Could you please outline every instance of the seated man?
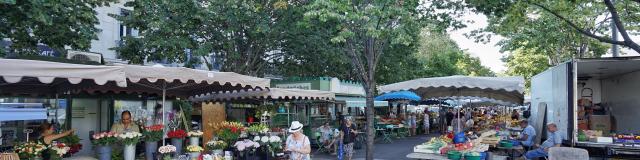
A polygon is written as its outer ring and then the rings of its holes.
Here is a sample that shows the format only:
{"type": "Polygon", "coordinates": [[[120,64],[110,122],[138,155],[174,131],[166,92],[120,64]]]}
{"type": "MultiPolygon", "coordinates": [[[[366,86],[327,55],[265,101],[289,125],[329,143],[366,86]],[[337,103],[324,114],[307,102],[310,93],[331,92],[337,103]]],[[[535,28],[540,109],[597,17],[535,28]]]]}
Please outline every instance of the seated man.
{"type": "Polygon", "coordinates": [[[554,147],[560,147],[562,142],[562,138],[560,134],[557,131],[557,127],[555,124],[551,123],[546,125],[549,132],[548,135],[548,139],[542,143],[538,149],[533,150],[529,151],[525,154],[525,158],[527,159],[531,159],[541,157],[547,157],[548,155],[549,148],[554,147]]]}
{"type": "Polygon", "coordinates": [[[523,146],[528,147],[530,147],[534,145],[534,143],[533,141],[536,135],[536,134],[535,130],[533,126],[529,125],[527,120],[522,120],[520,123],[520,127],[524,128],[522,135],[519,140],[523,146]]]}
{"type": "Polygon", "coordinates": [[[325,122],[322,126],[318,128],[318,132],[320,132],[321,133],[320,140],[323,144],[324,145],[330,144],[329,143],[333,130],[332,131],[330,124],[329,126],[329,122],[325,122]]]}

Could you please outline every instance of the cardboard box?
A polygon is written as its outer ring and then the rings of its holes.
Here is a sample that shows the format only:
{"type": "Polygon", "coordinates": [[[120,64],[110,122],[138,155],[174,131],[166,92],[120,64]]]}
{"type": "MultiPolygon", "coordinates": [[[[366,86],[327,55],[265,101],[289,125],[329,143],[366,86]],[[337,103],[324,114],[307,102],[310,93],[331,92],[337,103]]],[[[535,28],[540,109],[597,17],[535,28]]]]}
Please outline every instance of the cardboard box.
{"type": "Polygon", "coordinates": [[[587,120],[578,120],[578,129],[583,130],[587,130],[589,129],[588,122],[587,120]]]}
{"type": "Polygon", "coordinates": [[[590,141],[598,143],[606,143],[608,144],[613,143],[613,138],[611,137],[597,137],[595,138],[591,138],[590,141]]]}
{"type": "Polygon", "coordinates": [[[611,128],[611,119],[609,115],[591,115],[589,118],[589,128],[592,130],[596,130],[603,131],[603,133],[607,134],[610,132],[611,128]]]}

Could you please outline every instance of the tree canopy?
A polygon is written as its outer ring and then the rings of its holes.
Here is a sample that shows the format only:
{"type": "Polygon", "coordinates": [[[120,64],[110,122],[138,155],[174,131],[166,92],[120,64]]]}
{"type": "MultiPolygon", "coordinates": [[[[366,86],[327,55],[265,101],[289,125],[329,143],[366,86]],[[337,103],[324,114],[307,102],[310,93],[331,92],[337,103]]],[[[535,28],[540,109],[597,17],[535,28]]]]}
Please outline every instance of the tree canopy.
{"type": "MultiPolygon", "coordinates": [[[[93,9],[97,7],[108,5],[116,0],[69,1],[52,1],[30,0],[2,0],[0,3],[0,40],[8,39],[11,42],[10,51],[20,55],[31,55],[37,53],[37,45],[42,44],[46,45],[60,52],[64,52],[65,47],[69,47],[77,50],[88,50],[91,44],[91,40],[97,39],[96,33],[100,31],[96,26],[99,22],[93,9]]],[[[4,54],[5,50],[0,48],[0,56],[4,54]]]]}

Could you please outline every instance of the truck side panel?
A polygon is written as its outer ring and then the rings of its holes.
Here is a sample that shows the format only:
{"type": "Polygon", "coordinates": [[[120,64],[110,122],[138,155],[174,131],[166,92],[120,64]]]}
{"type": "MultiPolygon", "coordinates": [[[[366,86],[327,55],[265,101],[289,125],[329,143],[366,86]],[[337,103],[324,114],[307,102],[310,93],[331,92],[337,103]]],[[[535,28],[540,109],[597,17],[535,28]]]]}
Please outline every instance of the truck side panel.
{"type": "Polygon", "coordinates": [[[569,110],[570,92],[573,92],[572,86],[569,82],[573,81],[573,76],[570,76],[571,62],[560,64],[545,71],[533,77],[531,84],[531,95],[532,115],[530,120],[536,128],[536,130],[543,130],[544,124],[536,124],[538,120],[537,121],[538,114],[543,114],[545,111],[538,111],[537,108],[541,103],[545,103],[547,107],[546,117],[547,123],[553,123],[557,124],[559,130],[564,140],[568,140],[568,135],[573,130],[569,130],[569,126],[573,126],[572,120],[570,123],[569,110]]]}

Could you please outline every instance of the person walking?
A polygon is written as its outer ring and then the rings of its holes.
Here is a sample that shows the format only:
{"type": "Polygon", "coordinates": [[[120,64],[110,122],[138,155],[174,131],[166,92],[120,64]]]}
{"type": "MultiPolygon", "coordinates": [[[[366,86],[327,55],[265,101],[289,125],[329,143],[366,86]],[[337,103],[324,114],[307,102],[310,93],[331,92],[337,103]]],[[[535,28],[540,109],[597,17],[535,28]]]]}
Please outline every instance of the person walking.
{"type": "Polygon", "coordinates": [[[339,159],[342,158],[345,160],[351,160],[354,152],[353,148],[357,131],[355,129],[356,127],[352,122],[351,118],[346,118],[344,123],[341,127],[340,132],[341,130],[340,136],[342,140],[341,144],[343,153],[339,153],[339,159]]]}
{"type": "Polygon", "coordinates": [[[412,112],[413,113],[410,113],[408,120],[409,124],[408,124],[410,128],[410,136],[412,136],[416,135],[417,120],[416,115],[416,114],[412,112]]]}
{"type": "Polygon", "coordinates": [[[293,160],[310,160],[310,156],[311,150],[309,138],[305,135],[302,132],[303,125],[298,121],[293,121],[288,131],[291,133],[291,136],[288,136],[286,141],[285,150],[286,151],[290,152],[290,159],[293,160]]]}
{"type": "Polygon", "coordinates": [[[423,114],[423,125],[425,134],[427,134],[428,135],[430,131],[429,127],[430,123],[429,122],[430,118],[429,111],[427,110],[425,110],[423,114]]]}

